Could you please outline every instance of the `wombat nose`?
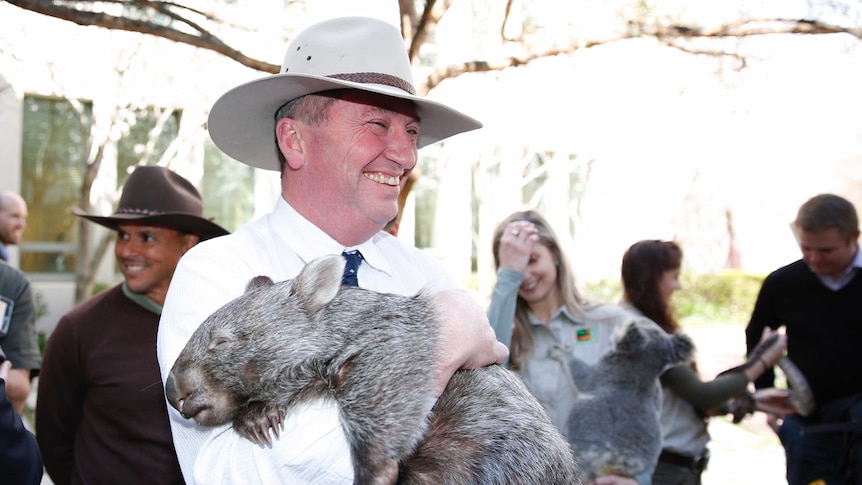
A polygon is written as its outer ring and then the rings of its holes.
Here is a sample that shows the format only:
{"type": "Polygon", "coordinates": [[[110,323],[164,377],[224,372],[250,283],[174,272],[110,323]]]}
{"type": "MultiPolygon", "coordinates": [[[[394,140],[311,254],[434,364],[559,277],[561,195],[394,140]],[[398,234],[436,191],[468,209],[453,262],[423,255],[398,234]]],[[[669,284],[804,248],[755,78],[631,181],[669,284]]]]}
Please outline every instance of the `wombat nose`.
{"type": "Polygon", "coordinates": [[[178,405],[179,399],[178,392],[176,388],[175,380],[172,373],[169,374],[165,384],[165,391],[166,397],[171,406],[178,410],[179,410],[178,405]]]}

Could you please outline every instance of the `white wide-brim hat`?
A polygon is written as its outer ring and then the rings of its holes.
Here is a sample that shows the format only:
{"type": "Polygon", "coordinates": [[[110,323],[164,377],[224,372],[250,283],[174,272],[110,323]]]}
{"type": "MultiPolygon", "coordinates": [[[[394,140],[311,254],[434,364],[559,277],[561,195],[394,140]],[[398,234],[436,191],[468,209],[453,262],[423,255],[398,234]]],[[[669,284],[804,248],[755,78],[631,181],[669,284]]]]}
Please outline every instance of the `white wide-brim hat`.
{"type": "Polygon", "coordinates": [[[421,124],[417,146],[421,147],[460,133],[480,128],[480,122],[440,103],[416,96],[411,67],[403,39],[395,26],[377,19],[362,17],[345,17],[324,21],[313,25],[298,34],[288,47],[280,73],[243,84],[228,91],[215,102],[208,119],[208,128],[213,142],[227,155],[254,167],[272,170],[280,170],[276,149],[274,129],[276,110],[289,101],[308,94],[334,89],[352,88],[414,101],[421,124]]]}

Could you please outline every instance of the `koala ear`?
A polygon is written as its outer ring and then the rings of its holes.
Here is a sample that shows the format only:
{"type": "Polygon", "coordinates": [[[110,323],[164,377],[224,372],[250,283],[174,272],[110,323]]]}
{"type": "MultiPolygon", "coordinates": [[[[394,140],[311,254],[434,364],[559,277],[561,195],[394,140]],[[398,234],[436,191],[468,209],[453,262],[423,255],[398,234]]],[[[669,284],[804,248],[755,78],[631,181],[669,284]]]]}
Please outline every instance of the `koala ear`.
{"type": "Polygon", "coordinates": [[[636,320],[630,320],[624,327],[620,329],[620,333],[617,340],[616,347],[619,351],[628,352],[636,351],[642,348],[646,344],[646,339],[636,320]]]}
{"type": "Polygon", "coordinates": [[[251,279],[246,285],[245,292],[248,292],[257,288],[273,285],[273,280],[266,276],[260,275],[251,279]]]}
{"type": "Polygon", "coordinates": [[[674,358],[677,362],[689,362],[693,357],[696,350],[693,340],[687,335],[680,332],[678,332],[672,336],[672,347],[674,358]]]}
{"type": "Polygon", "coordinates": [[[334,299],[340,287],[345,265],[344,259],[338,255],[330,255],[315,259],[305,266],[291,283],[291,291],[300,301],[304,309],[309,315],[313,315],[334,299]]]}

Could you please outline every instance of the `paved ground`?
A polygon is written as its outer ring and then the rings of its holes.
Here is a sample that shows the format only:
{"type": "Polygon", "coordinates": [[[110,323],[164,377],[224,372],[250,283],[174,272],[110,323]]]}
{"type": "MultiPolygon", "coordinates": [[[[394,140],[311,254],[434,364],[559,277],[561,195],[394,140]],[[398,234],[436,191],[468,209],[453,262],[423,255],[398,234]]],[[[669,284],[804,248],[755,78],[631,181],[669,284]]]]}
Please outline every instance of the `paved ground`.
{"type": "MultiPolygon", "coordinates": [[[[730,419],[721,417],[712,418],[709,425],[711,458],[709,466],[703,477],[704,485],[756,484],[761,485],[786,485],[784,452],[776,436],[767,425],[763,414],[756,413],[739,424],[733,424],[730,419]]],[[[711,378],[720,372],[743,362],[743,356],[745,351],[744,326],[716,325],[708,327],[685,328],[686,333],[693,338],[698,349],[697,360],[703,378],[711,378]]]]}

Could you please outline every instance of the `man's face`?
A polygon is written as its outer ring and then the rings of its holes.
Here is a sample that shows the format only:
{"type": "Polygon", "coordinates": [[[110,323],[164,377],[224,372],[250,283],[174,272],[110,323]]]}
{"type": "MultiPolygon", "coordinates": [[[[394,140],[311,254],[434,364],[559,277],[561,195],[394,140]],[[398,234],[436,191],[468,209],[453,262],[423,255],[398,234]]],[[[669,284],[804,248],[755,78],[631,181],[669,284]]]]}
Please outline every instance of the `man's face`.
{"type": "Polygon", "coordinates": [[[2,206],[0,209],[0,243],[7,245],[17,245],[21,243],[23,232],[26,226],[26,222],[28,214],[26,204],[22,199],[9,196],[3,196],[2,206]]]}
{"type": "Polygon", "coordinates": [[[116,260],[128,286],[132,292],[145,295],[158,304],[163,304],[169,284],[179,259],[186,251],[197,243],[199,239],[197,235],[183,234],[174,229],[161,227],[124,223],[118,225],[115,253],[116,260]]]}
{"type": "Polygon", "coordinates": [[[803,259],[815,273],[836,278],[841,276],[851,263],[855,255],[857,246],[858,232],[855,237],[849,238],[841,234],[838,229],[833,228],[815,232],[799,230],[799,243],[803,259]]]}
{"type": "Polygon", "coordinates": [[[377,231],[383,228],[398,213],[398,195],[417,162],[417,141],[420,125],[413,102],[356,90],[347,92],[329,107],[325,121],[317,125],[303,125],[304,194],[307,199],[313,199],[317,218],[314,222],[319,225],[359,224],[377,231]]]}

